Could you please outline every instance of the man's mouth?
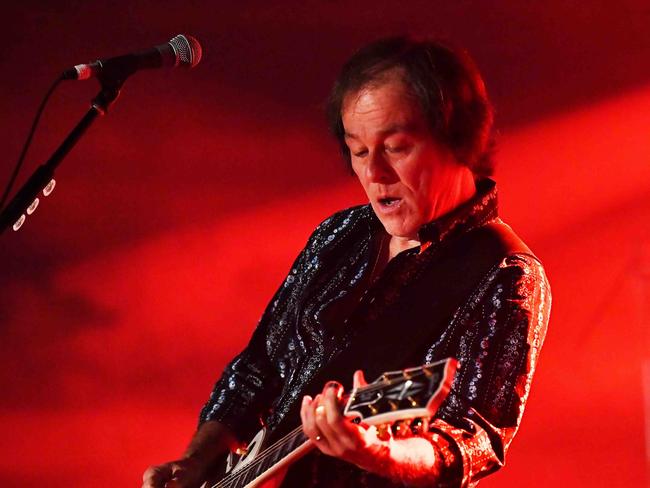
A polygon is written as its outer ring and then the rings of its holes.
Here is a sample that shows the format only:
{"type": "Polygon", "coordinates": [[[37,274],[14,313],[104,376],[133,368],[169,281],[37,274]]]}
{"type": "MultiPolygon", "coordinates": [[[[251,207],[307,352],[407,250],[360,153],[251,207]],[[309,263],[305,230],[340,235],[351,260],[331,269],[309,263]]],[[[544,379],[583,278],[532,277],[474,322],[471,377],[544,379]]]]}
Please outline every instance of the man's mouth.
{"type": "Polygon", "coordinates": [[[393,207],[397,205],[401,202],[401,198],[393,197],[385,197],[377,199],[382,207],[393,207]]]}

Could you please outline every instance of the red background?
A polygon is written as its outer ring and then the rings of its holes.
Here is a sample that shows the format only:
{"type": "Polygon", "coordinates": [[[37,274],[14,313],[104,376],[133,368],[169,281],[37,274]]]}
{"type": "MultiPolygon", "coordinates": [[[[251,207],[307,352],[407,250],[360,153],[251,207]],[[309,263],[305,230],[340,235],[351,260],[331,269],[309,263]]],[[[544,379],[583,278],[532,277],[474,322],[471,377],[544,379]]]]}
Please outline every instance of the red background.
{"type": "MultiPolygon", "coordinates": [[[[0,56],[2,158],[0,182],[8,178],[41,97],[58,72],[71,65],[158,44],[182,31],[197,36],[203,42],[205,59],[194,71],[143,72],[129,80],[112,112],[96,124],[59,169],[56,189],[18,233],[8,232],[0,238],[0,433],[0,480],[3,486],[137,486],[146,465],[177,457],[193,431],[199,410],[226,361],[242,348],[265,305],[313,227],[332,211],[363,201],[363,195],[345,171],[325,127],[321,105],[340,65],[355,48],[381,35],[407,33],[443,36],[470,50],[483,72],[496,106],[500,140],[498,179],[502,214],[544,261],[553,286],[554,301],[550,327],[521,431],[512,446],[506,468],[482,483],[487,487],[531,486],[648,487],[648,455],[645,448],[643,360],[649,361],[650,279],[650,130],[650,8],[644,0],[603,1],[385,2],[302,1],[272,2],[86,2],[77,0],[64,3],[16,2],[2,8],[3,46],[0,56]]],[[[65,84],[56,92],[45,114],[21,180],[48,156],[85,111],[98,86],[91,81],[65,84]]],[[[650,396],[650,371],[644,382],[650,396]]]]}

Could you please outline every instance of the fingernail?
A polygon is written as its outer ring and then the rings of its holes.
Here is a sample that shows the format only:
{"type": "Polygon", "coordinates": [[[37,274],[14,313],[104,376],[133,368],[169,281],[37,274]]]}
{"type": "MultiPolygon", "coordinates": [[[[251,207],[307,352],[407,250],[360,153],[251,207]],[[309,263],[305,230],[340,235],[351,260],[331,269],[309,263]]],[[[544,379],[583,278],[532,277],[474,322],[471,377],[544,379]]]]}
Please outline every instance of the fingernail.
{"type": "Polygon", "coordinates": [[[308,395],[306,395],[303,397],[302,404],[305,405],[311,402],[312,401],[312,397],[308,395]]]}
{"type": "Polygon", "coordinates": [[[336,389],[340,386],[339,385],[338,383],[334,381],[329,381],[331,382],[326,383],[326,388],[328,389],[333,388],[331,389],[336,389]]]}

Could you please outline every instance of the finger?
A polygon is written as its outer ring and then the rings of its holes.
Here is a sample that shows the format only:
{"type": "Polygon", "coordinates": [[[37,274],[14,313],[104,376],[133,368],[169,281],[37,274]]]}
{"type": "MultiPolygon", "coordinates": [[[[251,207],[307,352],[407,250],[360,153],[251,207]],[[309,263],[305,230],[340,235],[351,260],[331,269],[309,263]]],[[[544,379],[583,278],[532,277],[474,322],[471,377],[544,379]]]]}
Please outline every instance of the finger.
{"type": "Polygon", "coordinates": [[[168,479],[172,476],[171,466],[167,465],[163,465],[159,466],[151,466],[144,472],[143,477],[143,488],[155,488],[162,487],[167,479],[168,479]]]}
{"type": "Polygon", "coordinates": [[[354,374],[353,375],[353,388],[357,388],[362,387],[367,385],[364,374],[362,370],[356,370],[354,374]]]}
{"type": "Polygon", "coordinates": [[[319,401],[313,411],[313,414],[315,429],[318,434],[316,438],[314,439],[318,448],[327,455],[334,455],[330,450],[330,443],[336,439],[332,439],[332,435],[327,425],[325,410],[325,406],[322,401],[322,395],[318,395],[319,401]]]}
{"type": "Polygon", "coordinates": [[[318,427],[319,419],[325,415],[325,406],[323,403],[324,397],[322,394],[318,394],[315,398],[311,406],[311,417],[313,422],[315,435],[312,439],[319,450],[324,453],[329,455],[333,455],[329,444],[327,435],[318,427]]]}
{"type": "Polygon", "coordinates": [[[303,397],[301,405],[300,414],[301,419],[304,433],[309,437],[312,430],[313,420],[311,403],[313,402],[312,396],[307,395],[303,397]]]}
{"type": "Polygon", "coordinates": [[[322,394],[324,395],[331,389],[333,389],[337,398],[341,398],[344,392],[344,390],[343,386],[339,383],[335,381],[331,381],[326,383],[323,389],[322,394]]]}
{"type": "Polygon", "coordinates": [[[327,422],[332,426],[342,421],[342,415],[340,411],[339,394],[339,391],[343,388],[339,385],[332,382],[326,386],[326,388],[323,393],[321,404],[325,408],[320,411],[325,413],[327,422]]]}
{"type": "Polygon", "coordinates": [[[328,445],[328,449],[332,455],[339,457],[344,456],[358,446],[358,437],[355,432],[350,431],[347,425],[339,410],[339,402],[334,389],[330,388],[321,401],[321,408],[316,411],[316,424],[319,431],[321,431],[328,445]]]}
{"type": "Polygon", "coordinates": [[[304,434],[314,442],[320,434],[316,426],[314,414],[314,409],[317,404],[316,400],[307,395],[303,399],[300,412],[304,434]]]}
{"type": "Polygon", "coordinates": [[[196,485],[190,483],[189,481],[175,478],[174,478],[170,480],[164,485],[164,488],[187,488],[191,486],[195,486],[196,485]]]}
{"type": "Polygon", "coordinates": [[[178,466],[174,466],[172,473],[172,478],[165,484],[165,488],[184,488],[189,485],[189,481],[187,480],[188,472],[187,470],[183,468],[178,466]]]}
{"type": "Polygon", "coordinates": [[[344,440],[346,448],[350,448],[358,445],[360,438],[358,431],[358,427],[344,417],[341,411],[342,406],[341,398],[330,389],[330,393],[325,397],[324,402],[326,406],[326,414],[329,425],[339,438],[344,440]]]}
{"type": "Polygon", "coordinates": [[[338,425],[342,422],[343,418],[341,411],[340,401],[342,397],[344,390],[343,386],[339,383],[335,381],[331,381],[325,384],[319,404],[316,411],[319,413],[324,414],[328,425],[336,433],[338,425]]]}
{"type": "Polygon", "coordinates": [[[313,401],[311,396],[307,395],[305,395],[302,400],[300,412],[300,416],[303,424],[304,425],[309,418],[310,406],[312,402],[313,401]]]}

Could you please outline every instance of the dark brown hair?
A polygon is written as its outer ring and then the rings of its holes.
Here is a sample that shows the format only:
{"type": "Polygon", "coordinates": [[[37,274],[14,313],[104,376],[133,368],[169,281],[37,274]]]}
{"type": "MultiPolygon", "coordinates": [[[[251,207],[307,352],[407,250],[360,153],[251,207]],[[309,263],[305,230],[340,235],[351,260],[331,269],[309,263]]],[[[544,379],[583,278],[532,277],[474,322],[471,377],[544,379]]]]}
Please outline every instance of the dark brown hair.
{"type": "Polygon", "coordinates": [[[459,162],[469,167],[477,178],[491,175],[494,169],[493,154],[494,145],[492,133],[493,117],[493,107],[487,95],[484,83],[478,68],[465,50],[453,49],[439,41],[429,40],[415,40],[408,37],[391,37],[378,40],[357,51],[344,65],[334,85],[327,102],[327,113],[330,129],[337,139],[344,157],[350,166],[350,152],[345,142],[341,113],[346,96],[374,84],[381,84],[390,72],[400,73],[405,85],[419,105],[428,122],[433,136],[452,151],[459,162]]]}

